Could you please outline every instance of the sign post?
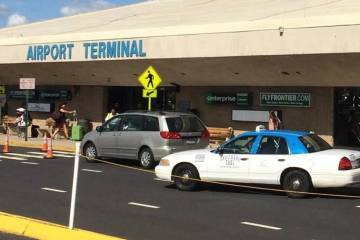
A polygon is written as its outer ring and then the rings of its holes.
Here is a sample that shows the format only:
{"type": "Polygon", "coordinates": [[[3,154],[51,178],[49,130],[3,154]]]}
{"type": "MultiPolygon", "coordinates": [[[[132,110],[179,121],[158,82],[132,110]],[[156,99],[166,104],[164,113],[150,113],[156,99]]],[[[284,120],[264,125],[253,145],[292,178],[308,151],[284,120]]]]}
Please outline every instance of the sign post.
{"type": "Polygon", "coordinates": [[[28,108],[29,94],[28,90],[32,90],[35,89],[35,78],[20,78],[20,89],[22,90],[26,90],[26,94],[25,97],[26,101],[25,122],[25,141],[29,140],[28,139],[28,129],[27,131],[28,125],[28,118],[29,120],[28,108]]]}
{"type": "Polygon", "coordinates": [[[5,87],[6,86],[0,85],[0,124],[2,121],[2,106],[3,108],[6,102],[5,87]]]}
{"type": "Polygon", "coordinates": [[[0,94],[0,122],[2,122],[2,106],[3,108],[6,102],[6,95],[4,94],[0,94]]]}
{"type": "Polygon", "coordinates": [[[138,77],[139,82],[143,85],[144,89],[143,90],[143,98],[148,98],[148,111],[151,111],[151,99],[153,98],[157,98],[157,88],[161,82],[161,78],[154,68],[150,66],[138,77]]]}

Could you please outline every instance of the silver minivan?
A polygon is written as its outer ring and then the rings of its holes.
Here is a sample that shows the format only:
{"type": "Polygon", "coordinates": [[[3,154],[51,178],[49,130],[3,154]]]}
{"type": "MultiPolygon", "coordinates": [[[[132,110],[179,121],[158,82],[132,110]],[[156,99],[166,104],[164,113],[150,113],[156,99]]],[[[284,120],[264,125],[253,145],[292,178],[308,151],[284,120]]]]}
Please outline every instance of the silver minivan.
{"type": "Polygon", "coordinates": [[[133,111],[120,114],[107,121],[102,125],[97,127],[95,131],[87,133],[82,140],[81,147],[82,152],[88,161],[95,161],[96,158],[106,157],[138,160],[143,168],[152,168],[163,157],[169,154],[176,152],[193,149],[206,148],[209,143],[209,133],[200,119],[195,115],[190,113],[172,112],[160,112],[133,111]]]}

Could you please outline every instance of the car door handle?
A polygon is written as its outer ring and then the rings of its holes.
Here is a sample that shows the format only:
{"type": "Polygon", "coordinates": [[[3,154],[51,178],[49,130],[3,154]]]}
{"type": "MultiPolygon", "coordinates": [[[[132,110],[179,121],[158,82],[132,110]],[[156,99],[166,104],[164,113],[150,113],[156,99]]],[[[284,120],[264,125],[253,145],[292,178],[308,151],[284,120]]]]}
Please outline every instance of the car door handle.
{"type": "Polygon", "coordinates": [[[279,162],[283,162],[287,160],[285,159],[278,159],[279,162]]]}
{"type": "Polygon", "coordinates": [[[247,158],[241,158],[242,161],[247,161],[249,159],[247,158]]]}

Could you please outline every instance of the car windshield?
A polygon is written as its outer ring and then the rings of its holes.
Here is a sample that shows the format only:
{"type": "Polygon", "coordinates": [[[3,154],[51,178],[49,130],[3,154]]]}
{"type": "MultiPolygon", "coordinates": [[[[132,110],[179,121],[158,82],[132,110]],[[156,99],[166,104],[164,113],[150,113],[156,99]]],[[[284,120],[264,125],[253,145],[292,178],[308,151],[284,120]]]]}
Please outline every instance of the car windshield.
{"type": "Polygon", "coordinates": [[[189,115],[183,115],[179,117],[170,117],[166,118],[167,125],[170,132],[202,132],[206,129],[205,128],[202,123],[201,123],[197,117],[189,115]]]}
{"type": "Polygon", "coordinates": [[[314,134],[309,134],[311,135],[307,135],[299,137],[300,141],[304,144],[305,148],[307,149],[309,153],[317,152],[327,150],[332,148],[327,142],[320,137],[314,134]]]}

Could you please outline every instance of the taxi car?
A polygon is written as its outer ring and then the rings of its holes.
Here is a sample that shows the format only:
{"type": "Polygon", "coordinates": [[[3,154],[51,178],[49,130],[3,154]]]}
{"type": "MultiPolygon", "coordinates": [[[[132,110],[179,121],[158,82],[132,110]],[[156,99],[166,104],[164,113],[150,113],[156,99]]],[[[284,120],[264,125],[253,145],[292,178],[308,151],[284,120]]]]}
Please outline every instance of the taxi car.
{"type": "Polygon", "coordinates": [[[206,149],[186,151],[168,155],[161,159],[160,164],[154,169],[157,177],[164,180],[174,181],[179,190],[192,190],[200,183],[192,179],[210,181],[259,184],[281,185],[284,190],[293,191],[287,193],[289,197],[301,197],[305,195],[297,192],[307,192],[315,188],[340,187],[360,183],[360,151],[341,149],[334,149],[325,141],[316,134],[309,132],[282,130],[271,131],[267,130],[246,132],[228,141],[216,149],[206,149]]]}

